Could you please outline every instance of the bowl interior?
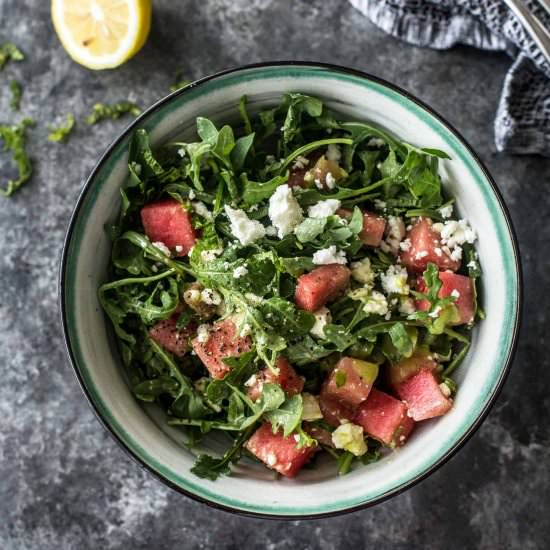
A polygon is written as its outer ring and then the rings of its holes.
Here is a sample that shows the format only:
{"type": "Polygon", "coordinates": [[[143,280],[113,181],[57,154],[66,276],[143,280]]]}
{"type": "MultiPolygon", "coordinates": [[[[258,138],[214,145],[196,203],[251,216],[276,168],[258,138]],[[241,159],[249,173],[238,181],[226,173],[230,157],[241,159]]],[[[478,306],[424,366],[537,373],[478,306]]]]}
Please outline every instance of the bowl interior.
{"type": "MultiPolygon", "coordinates": [[[[239,98],[246,93],[251,111],[275,105],[285,91],[298,91],[320,97],[343,118],[372,121],[416,145],[444,149],[453,159],[441,163],[445,185],[456,198],[458,212],[468,219],[478,234],[478,247],[485,281],[480,298],[488,318],[476,328],[470,353],[455,375],[460,387],[452,411],[442,418],[422,423],[406,446],[377,463],[359,468],[345,477],[337,477],[332,461],[322,461],[316,469],[304,470],[296,480],[278,479],[258,464],[243,460],[233,475],[214,482],[199,479],[189,472],[195,456],[183,446],[185,433],[166,427],[161,410],[140,405],[129,392],[110,329],[97,300],[97,287],[105,281],[111,244],[105,227],[118,215],[119,191],[127,176],[126,160],[129,131],[125,132],[99,163],[80,198],[67,239],[62,270],[62,308],[69,352],[85,391],[106,425],[135,457],[174,486],[211,503],[249,513],[292,516],[325,514],[364,505],[389,495],[423,476],[461,443],[488,406],[501,382],[513,348],[519,305],[519,268],[509,222],[482,168],[463,143],[446,124],[408,96],[372,78],[329,67],[301,65],[278,65],[242,69],[208,79],[157,104],[133,125],[148,129],[155,147],[177,136],[193,138],[195,117],[201,115],[219,122],[235,120],[239,98]]],[[[225,447],[226,437],[212,435],[197,452],[218,453],[225,447]]]]}

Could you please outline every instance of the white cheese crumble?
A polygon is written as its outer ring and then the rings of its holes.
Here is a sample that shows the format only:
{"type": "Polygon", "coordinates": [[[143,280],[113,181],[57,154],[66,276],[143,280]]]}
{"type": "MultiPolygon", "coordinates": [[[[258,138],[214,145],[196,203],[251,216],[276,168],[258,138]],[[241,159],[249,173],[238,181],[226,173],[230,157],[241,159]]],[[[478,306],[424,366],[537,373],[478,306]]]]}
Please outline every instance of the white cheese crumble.
{"type": "Polygon", "coordinates": [[[398,294],[405,295],[409,294],[410,288],[407,282],[408,280],[408,274],[406,268],[398,265],[390,265],[388,269],[385,273],[381,273],[380,276],[382,286],[385,292],[389,294],[398,294]]]}
{"type": "Polygon", "coordinates": [[[364,440],[363,429],[361,426],[348,422],[337,427],[332,433],[332,441],[335,447],[334,448],[347,450],[356,456],[361,456],[365,454],[368,449],[364,440]]]}
{"type": "Polygon", "coordinates": [[[266,460],[267,465],[271,466],[275,466],[277,463],[277,457],[275,453],[271,452],[270,451],[267,455],[266,460]]]}
{"type": "Polygon", "coordinates": [[[342,264],[347,264],[347,259],[344,251],[338,250],[335,245],[332,245],[327,248],[316,251],[313,255],[312,260],[314,264],[319,265],[334,264],[332,263],[342,264]]]}
{"type": "Polygon", "coordinates": [[[209,340],[210,330],[210,325],[206,324],[201,324],[197,329],[197,341],[200,343],[205,343],[209,340]]]}
{"type": "Polygon", "coordinates": [[[328,189],[331,190],[335,187],[336,181],[336,180],[331,172],[327,172],[326,176],[325,177],[325,184],[328,189]]]}
{"type": "Polygon", "coordinates": [[[266,235],[271,236],[277,236],[278,232],[277,228],[274,228],[276,227],[270,225],[266,227],[266,235]]]}
{"type": "Polygon", "coordinates": [[[248,269],[243,265],[244,266],[239,266],[233,270],[233,278],[237,279],[247,275],[248,273],[248,269]]]}
{"type": "Polygon", "coordinates": [[[377,147],[384,147],[386,143],[382,138],[371,138],[367,143],[368,146],[377,147]]]}
{"type": "Polygon", "coordinates": [[[222,248],[217,248],[215,249],[205,250],[200,253],[201,258],[202,262],[207,263],[213,261],[220,255],[224,252],[222,248]]]}
{"type": "Polygon", "coordinates": [[[405,251],[409,251],[412,245],[411,240],[408,238],[401,242],[399,246],[400,250],[405,251]]]}
{"type": "Polygon", "coordinates": [[[363,310],[366,313],[371,314],[386,315],[388,312],[388,305],[386,297],[381,293],[377,291],[373,291],[368,297],[364,303],[363,310]]]}
{"type": "Polygon", "coordinates": [[[240,241],[242,245],[248,245],[265,236],[266,231],[263,225],[259,222],[255,220],[250,220],[244,211],[240,209],[235,209],[227,205],[225,207],[225,211],[230,221],[232,234],[240,241]]]}
{"type": "Polygon", "coordinates": [[[192,188],[189,192],[188,197],[191,201],[192,200],[196,197],[196,195],[193,189],[192,188]]]}
{"type": "Polygon", "coordinates": [[[331,314],[328,308],[323,306],[319,309],[313,313],[315,319],[315,323],[311,329],[310,328],[310,333],[318,338],[324,338],[324,330],[325,326],[331,322],[332,318],[331,314]]]}
{"type": "Polygon", "coordinates": [[[399,308],[398,308],[400,313],[404,315],[409,315],[415,312],[416,311],[415,304],[414,300],[412,298],[408,297],[401,297],[400,299],[399,308]]]}
{"type": "Polygon", "coordinates": [[[436,306],[434,310],[428,314],[431,318],[437,318],[439,315],[441,311],[441,307],[440,306],[436,306]]]}
{"type": "Polygon", "coordinates": [[[314,181],[315,185],[319,190],[323,190],[324,187],[319,178],[316,178],[314,181]]]}
{"type": "Polygon", "coordinates": [[[428,251],[427,251],[423,250],[425,251],[420,251],[415,254],[414,258],[417,260],[423,259],[425,257],[429,255],[428,251]]]}
{"type": "Polygon", "coordinates": [[[443,383],[439,384],[439,387],[444,396],[448,398],[449,397],[451,396],[451,391],[449,387],[446,383],[443,383]]]}
{"type": "Polygon", "coordinates": [[[326,156],[327,160],[328,160],[338,164],[342,156],[340,148],[337,144],[329,144],[327,150],[325,157],[326,156]]]}
{"type": "Polygon", "coordinates": [[[303,156],[298,156],[295,160],[293,166],[294,169],[304,169],[309,163],[309,159],[303,156]]]}
{"type": "Polygon", "coordinates": [[[221,304],[222,300],[220,294],[214,290],[209,288],[206,288],[201,291],[201,301],[208,305],[214,305],[216,306],[221,304]]]}
{"type": "Polygon", "coordinates": [[[260,297],[253,293],[249,292],[245,294],[245,298],[253,305],[259,305],[263,302],[263,298],[260,297]]]}
{"type": "Polygon", "coordinates": [[[303,214],[302,209],[293,194],[291,189],[287,183],[278,187],[269,200],[268,214],[273,226],[277,228],[279,239],[293,232],[292,231],[303,221],[303,214]]]}
{"type": "Polygon", "coordinates": [[[468,224],[466,220],[461,219],[459,220],[450,220],[443,223],[439,223],[433,224],[433,229],[441,234],[441,242],[450,248],[467,243],[473,243],[476,239],[476,233],[468,224]]]}
{"type": "Polygon", "coordinates": [[[201,216],[210,221],[214,218],[211,211],[207,208],[205,204],[199,201],[198,201],[190,203],[192,206],[194,211],[197,215],[201,216]]]}
{"type": "Polygon", "coordinates": [[[386,225],[386,237],[379,247],[386,253],[390,252],[396,255],[399,251],[401,242],[405,236],[405,225],[402,219],[396,216],[389,216],[386,225]]]}
{"type": "Polygon", "coordinates": [[[450,204],[443,207],[439,208],[439,212],[441,216],[445,219],[449,218],[452,216],[453,212],[453,206],[454,205],[450,204]]]}
{"type": "Polygon", "coordinates": [[[451,292],[451,296],[455,297],[457,300],[460,296],[460,292],[456,289],[453,289],[451,292]]]}
{"type": "Polygon", "coordinates": [[[183,252],[183,246],[181,245],[177,245],[175,246],[175,250],[178,254],[179,253],[183,252]]]}
{"type": "Polygon", "coordinates": [[[182,158],[184,158],[186,156],[186,152],[184,148],[179,148],[177,151],[178,155],[182,158]]]}
{"type": "Polygon", "coordinates": [[[385,201],[379,199],[375,199],[374,201],[374,205],[376,210],[385,210],[387,205],[385,201]]]}
{"type": "Polygon", "coordinates": [[[370,288],[373,286],[375,275],[371,267],[370,258],[366,257],[361,260],[351,264],[351,274],[352,278],[370,288]]]}
{"type": "Polygon", "coordinates": [[[156,241],[158,242],[153,242],[152,245],[156,247],[158,249],[164,254],[169,257],[171,256],[171,252],[169,248],[162,242],[160,241],[156,241]]]}
{"type": "Polygon", "coordinates": [[[313,206],[309,207],[308,212],[309,217],[314,218],[323,218],[332,215],[339,209],[341,205],[341,201],[336,199],[328,199],[326,200],[320,201],[313,206]]]}
{"type": "Polygon", "coordinates": [[[468,268],[472,269],[476,269],[477,268],[477,264],[476,260],[472,260],[466,264],[468,268]]]}

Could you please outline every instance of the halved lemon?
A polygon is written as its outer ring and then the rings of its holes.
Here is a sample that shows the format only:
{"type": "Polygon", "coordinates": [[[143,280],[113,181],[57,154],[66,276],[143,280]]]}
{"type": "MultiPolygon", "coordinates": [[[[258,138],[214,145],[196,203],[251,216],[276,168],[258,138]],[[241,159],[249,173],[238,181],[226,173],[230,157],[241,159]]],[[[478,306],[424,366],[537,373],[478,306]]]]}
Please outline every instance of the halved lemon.
{"type": "Polygon", "coordinates": [[[97,70],[117,67],[129,59],[138,52],[146,41],[150,29],[152,6],[152,0],[52,0],[52,18],[56,32],[65,50],[75,61],[88,68],[97,70]]]}

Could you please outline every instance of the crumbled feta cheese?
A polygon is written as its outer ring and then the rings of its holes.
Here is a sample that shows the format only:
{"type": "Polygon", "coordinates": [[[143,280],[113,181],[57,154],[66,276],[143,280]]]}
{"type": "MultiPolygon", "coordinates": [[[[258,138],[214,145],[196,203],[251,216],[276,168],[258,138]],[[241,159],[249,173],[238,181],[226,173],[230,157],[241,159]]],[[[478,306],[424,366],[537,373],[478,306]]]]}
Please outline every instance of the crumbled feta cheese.
{"type": "Polygon", "coordinates": [[[257,376],[258,375],[254,374],[251,376],[245,381],[244,386],[247,387],[251,387],[255,385],[257,381],[257,376]]]}
{"type": "Polygon", "coordinates": [[[217,248],[215,249],[205,250],[200,252],[201,260],[202,262],[207,263],[213,261],[220,255],[224,252],[222,248],[217,248]]]}
{"type": "Polygon", "coordinates": [[[179,253],[183,252],[183,246],[181,245],[177,245],[175,246],[175,250],[178,254],[179,253]]]}
{"type": "Polygon", "coordinates": [[[332,441],[335,447],[334,448],[347,450],[356,456],[363,456],[367,451],[367,447],[364,438],[362,427],[349,422],[338,426],[332,433],[332,441]]]}
{"type": "Polygon", "coordinates": [[[230,221],[232,234],[240,241],[242,245],[248,245],[265,236],[266,231],[263,225],[259,222],[255,220],[250,220],[244,211],[239,209],[235,209],[227,205],[225,207],[225,211],[230,221]]]}
{"type": "Polygon", "coordinates": [[[377,147],[384,147],[386,143],[382,138],[371,138],[367,143],[368,146],[377,147]]]}
{"type": "Polygon", "coordinates": [[[314,336],[320,338],[324,338],[324,327],[331,322],[332,319],[331,314],[327,307],[322,307],[314,312],[315,322],[314,326],[310,329],[310,333],[314,336]]]}
{"type": "Polygon", "coordinates": [[[419,260],[429,255],[428,251],[423,250],[416,253],[414,257],[417,260],[419,260]]]}
{"type": "Polygon", "coordinates": [[[152,268],[151,268],[154,273],[157,273],[158,271],[158,267],[156,265],[152,265],[152,268]]]}
{"type": "Polygon", "coordinates": [[[178,155],[182,158],[184,158],[186,156],[186,152],[184,148],[179,148],[177,151],[178,155]]]}
{"type": "Polygon", "coordinates": [[[268,466],[275,466],[277,463],[277,457],[275,453],[271,452],[270,451],[267,455],[266,460],[268,466]]]}
{"type": "Polygon", "coordinates": [[[267,155],[265,161],[266,159],[266,163],[271,164],[275,162],[276,162],[275,156],[271,155],[267,155]]]}
{"type": "Polygon", "coordinates": [[[352,278],[370,288],[373,286],[375,275],[371,267],[370,258],[366,257],[361,260],[351,264],[351,274],[352,278]]]}
{"type": "Polygon", "coordinates": [[[409,251],[412,245],[411,240],[408,238],[406,239],[400,243],[399,248],[403,251],[409,251]]]}
{"type": "Polygon", "coordinates": [[[409,294],[410,289],[408,283],[408,274],[406,268],[396,265],[390,265],[388,269],[385,273],[381,273],[380,276],[382,286],[385,292],[389,294],[400,294],[405,295],[409,294]]]}
{"type": "Polygon", "coordinates": [[[213,218],[212,212],[207,208],[205,204],[199,201],[195,201],[197,202],[192,202],[191,204],[195,213],[200,216],[203,217],[208,220],[211,221],[213,218]]]}
{"type": "Polygon", "coordinates": [[[272,226],[267,226],[266,229],[266,235],[271,236],[277,236],[278,232],[276,227],[272,226]]]}
{"type": "Polygon", "coordinates": [[[245,298],[253,305],[258,305],[262,303],[263,299],[255,294],[250,292],[249,292],[245,294],[245,298]]]}
{"type": "Polygon", "coordinates": [[[302,420],[309,421],[313,421],[318,420],[323,418],[322,414],[317,397],[309,393],[305,392],[302,395],[303,409],[302,416],[302,420]]]}
{"type": "Polygon", "coordinates": [[[379,199],[375,199],[374,202],[375,209],[380,210],[385,210],[387,205],[385,201],[379,199]]]}
{"type": "Polygon", "coordinates": [[[295,160],[293,167],[295,169],[304,169],[309,163],[309,159],[306,157],[302,156],[298,156],[295,160]]]}
{"type": "Polygon", "coordinates": [[[445,219],[449,218],[452,216],[453,212],[453,206],[454,205],[450,204],[443,207],[439,208],[439,212],[441,216],[445,219]]]}
{"type": "Polygon", "coordinates": [[[319,265],[334,264],[332,263],[342,264],[347,264],[347,259],[344,251],[338,250],[335,245],[332,245],[327,248],[316,251],[313,255],[312,260],[314,264],[319,265]]]}
{"type": "Polygon", "coordinates": [[[439,315],[441,311],[441,307],[440,306],[436,306],[436,307],[433,311],[428,314],[431,318],[437,318],[439,315]]]}
{"type": "Polygon", "coordinates": [[[201,301],[208,305],[216,305],[214,306],[221,305],[222,299],[219,293],[214,290],[209,288],[206,288],[201,291],[201,301]]]}
{"type": "Polygon", "coordinates": [[[450,257],[452,260],[457,262],[461,261],[462,257],[462,248],[457,245],[451,250],[450,257]]]}
{"type": "Polygon", "coordinates": [[[415,304],[414,300],[412,298],[408,297],[401,297],[400,299],[399,308],[399,312],[404,315],[409,315],[415,312],[416,311],[415,304]]]}
{"type": "Polygon", "coordinates": [[[331,172],[327,172],[326,176],[325,177],[325,184],[328,189],[331,190],[335,187],[336,181],[336,180],[331,172]]]}
{"type": "Polygon", "coordinates": [[[239,336],[244,338],[252,334],[252,326],[248,323],[244,323],[241,328],[239,332],[239,336]]]}
{"type": "Polygon", "coordinates": [[[201,301],[201,291],[195,288],[193,288],[186,290],[183,295],[184,301],[188,304],[196,304],[201,301]]]}
{"type": "Polygon", "coordinates": [[[340,148],[337,144],[329,144],[327,149],[326,156],[327,160],[331,161],[338,164],[341,159],[342,155],[340,148]]]}
{"type": "Polygon", "coordinates": [[[449,220],[443,223],[437,223],[432,225],[433,229],[441,234],[441,242],[452,249],[457,245],[462,245],[466,243],[473,243],[476,239],[476,233],[468,224],[465,219],[459,220],[449,220]]]}
{"type": "Polygon", "coordinates": [[[472,260],[466,264],[468,268],[472,269],[476,269],[478,266],[477,267],[477,262],[474,260],[472,260]]]}
{"type": "Polygon", "coordinates": [[[209,340],[210,330],[210,325],[206,324],[201,324],[197,329],[197,341],[200,343],[205,343],[209,340]]]}
{"type": "Polygon", "coordinates": [[[373,291],[368,297],[364,304],[363,309],[364,312],[370,314],[386,315],[388,312],[388,305],[386,297],[381,293],[377,291],[373,291]]]}
{"type": "Polygon", "coordinates": [[[191,201],[192,200],[196,197],[196,195],[193,189],[192,188],[189,192],[188,197],[191,201]]]}
{"type": "Polygon", "coordinates": [[[449,397],[451,396],[451,390],[447,384],[443,382],[444,383],[439,384],[439,387],[444,396],[448,398],[449,397]]]}
{"type": "Polygon", "coordinates": [[[455,297],[457,300],[460,296],[460,292],[456,289],[453,289],[451,292],[451,296],[455,297]]]}
{"type": "Polygon", "coordinates": [[[247,275],[248,273],[248,269],[243,265],[244,266],[239,266],[233,270],[233,278],[237,279],[247,275]]]}
{"type": "Polygon", "coordinates": [[[295,228],[303,219],[303,214],[302,209],[293,194],[291,189],[287,183],[278,187],[269,200],[268,214],[273,226],[277,228],[279,239],[293,232],[295,228]]]}
{"type": "Polygon", "coordinates": [[[341,201],[336,199],[329,199],[320,201],[308,209],[308,213],[309,217],[314,218],[323,218],[332,215],[339,209],[341,205],[341,201]]]}
{"type": "Polygon", "coordinates": [[[439,247],[435,247],[434,250],[437,256],[440,257],[441,257],[443,253],[441,248],[439,247]]]}
{"type": "Polygon", "coordinates": [[[318,177],[314,181],[315,185],[319,190],[323,190],[323,185],[318,177]]]}
{"type": "Polygon", "coordinates": [[[386,225],[386,236],[380,247],[385,252],[390,252],[396,255],[399,251],[400,245],[405,236],[405,226],[403,221],[400,217],[394,216],[389,216],[386,225]]]}
{"type": "Polygon", "coordinates": [[[152,243],[153,247],[154,246],[158,249],[164,254],[169,257],[171,256],[171,252],[169,248],[162,242],[161,241],[157,241],[152,243]]]}

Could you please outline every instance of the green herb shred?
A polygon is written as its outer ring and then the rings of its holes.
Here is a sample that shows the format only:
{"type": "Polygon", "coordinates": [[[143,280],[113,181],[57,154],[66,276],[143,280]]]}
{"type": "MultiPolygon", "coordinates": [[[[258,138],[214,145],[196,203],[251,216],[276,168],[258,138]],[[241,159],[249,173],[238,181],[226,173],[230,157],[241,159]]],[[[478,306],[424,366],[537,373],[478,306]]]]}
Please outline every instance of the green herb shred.
{"type": "Polygon", "coordinates": [[[54,142],[65,143],[74,129],[75,125],[75,118],[72,113],[68,113],[66,117],[66,122],[58,126],[48,126],[50,132],[48,136],[48,140],[54,142]]]}
{"type": "Polygon", "coordinates": [[[22,97],[23,91],[21,85],[14,79],[12,79],[9,84],[10,90],[12,95],[10,103],[11,110],[18,111],[20,108],[20,104],[22,97]]]}
{"type": "Polygon", "coordinates": [[[0,138],[4,143],[3,150],[11,152],[18,171],[18,178],[8,180],[6,185],[0,189],[0,195],[7,197],[11,197],[23,184],[29,180],[32,174],[32,164],[30,159],[27,154],[25,147],[27,128],[34,126],[35,124],[33,120],[25,118],[17,125],[0,125],[0,138]]]}
{"type": "Polygon", "coordinates": [[[24,60],[25,58],[24,54],[21,51],[14,43],[9,42],[0,44],[0,72],[9,60],[19,62],[24,60]]]}
{"type": "Polygon", "coordinates": [[[95,104],[91,114],[84,119],[88,125],[93,125],[105,119],[117,119],[127,114],[137,117],[141,114],[141,109],[137,104],[127,101],[122,101],[110,105],[99,103],[95,104]]]}

